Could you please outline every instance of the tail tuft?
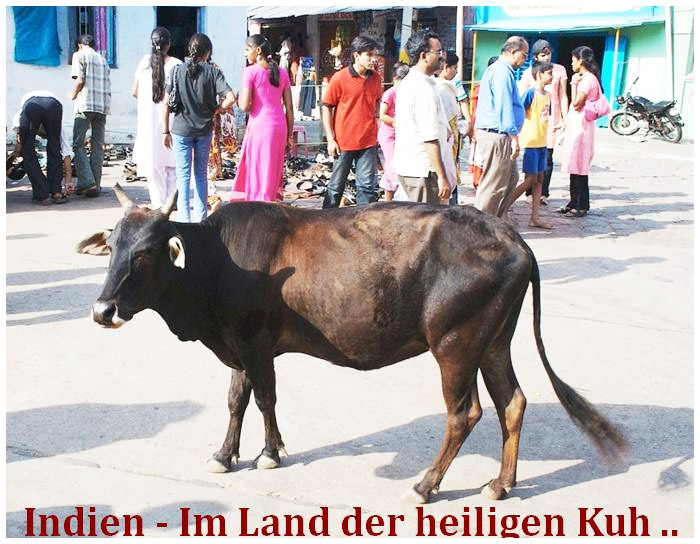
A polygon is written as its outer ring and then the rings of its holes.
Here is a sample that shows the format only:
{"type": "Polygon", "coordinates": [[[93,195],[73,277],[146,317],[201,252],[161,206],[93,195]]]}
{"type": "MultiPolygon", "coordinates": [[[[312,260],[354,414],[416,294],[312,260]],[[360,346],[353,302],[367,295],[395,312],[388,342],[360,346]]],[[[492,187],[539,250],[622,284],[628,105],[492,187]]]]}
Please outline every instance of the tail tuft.
{"type": "Polygon", "coordinates": [[[533,317],[535,338],[539,354],[556,395],[564,408],[574,422],[592,441],[606,460],[612,463],[620,461],[629,450],[629,445],[621,430],[614,425],[596,410],[594,406],[556,375],[547,358],[541,336],[540,321],[541,317],[540,296],[540,282],[538,265],[530,249],[532,264],[531,282],[533,287],[533,317]]]}

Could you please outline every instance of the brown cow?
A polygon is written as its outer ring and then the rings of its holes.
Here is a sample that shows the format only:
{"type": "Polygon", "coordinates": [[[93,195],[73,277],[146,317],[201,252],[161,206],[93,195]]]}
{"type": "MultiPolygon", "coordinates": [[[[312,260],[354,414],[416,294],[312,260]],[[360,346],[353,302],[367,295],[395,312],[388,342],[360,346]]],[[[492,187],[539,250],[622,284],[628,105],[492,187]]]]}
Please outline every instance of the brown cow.
{"type": "Polygon", "coordinates": [[[437,490],[444,474],[482,413],[476,389],[476,371],[480,370],[501,422],[503,445],[501,472],[482,491],[486,496],[500,500],[516,483],[516,468],[521,425],[526,403],[512,368],[510,345],[529,282],[533,287],[535,337],[539,353],[558,398],[574,421],[605,454],[616,456],[626,447],[623,436],[581,396],[557,377],[547,360],[540,333],[540,286],[538,266],[531,250],[514,229],[499,219],[469,207],[446,207],[404,203],[376,204],[365,207],[328,210],[299,209],[279,204],[250,202],[226,206],[199,225],[169,222],[175,199],[171,199],[161,211],[135,207],[119,186],[114,189],[127,212],[111,233],[103,231],[78,244],[77,252],[112,252],[104,290],[93,307],[93,319],[105,327],[119,327],[146,307],[156,310],[181,341],[200,340],[233,372],[229,395],[230,423],[222,446],[209,461],[211,471],[227,471],[238,461],[241,424],[252,391],[264,418],[265,446],[255,464],[259,469],[276,467],[284,447],[275,416],[276,391],[274,357],[285,352],[302,352],[339,365],[366,371],[383,367],[431,350],[440,368],[448,421],[442,445],[433,465],[411,492],[411,499],[424,503],[437,490]]]}

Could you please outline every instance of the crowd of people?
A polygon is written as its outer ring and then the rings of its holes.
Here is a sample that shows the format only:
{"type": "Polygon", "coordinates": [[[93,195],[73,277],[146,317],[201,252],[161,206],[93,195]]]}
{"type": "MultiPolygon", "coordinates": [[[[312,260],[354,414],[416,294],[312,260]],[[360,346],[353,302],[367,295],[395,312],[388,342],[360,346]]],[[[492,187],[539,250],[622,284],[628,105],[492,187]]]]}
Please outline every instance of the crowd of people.
{"type": "MultiPolygon", "coordinates": [[[[439,35],[426,29],[413,33],[404,46],[409,63],[397,63],[392,70],[393,85],[384,92],[382,75],[376,71],[378,45],[373,39],[360,35],[351,41],[351,64],[336,71],[322,97],[322,122],[334,168],[323,201],[323,208],[339,207],[352,166],[356,172],[357,206],[376,202],[380,186],[389,200],[397,199],[436,204],[457,204],[460,148],[465,137],[471,139],[476,208],[503,218],[516,199],[526,191],[532,200],[530,226],[547,229],[552,225],[541,218],[540,207],[548,203],[554,148],[563,139],[562,171],[570,174],[570,201],[557,211],[578,218],[589,211],[588,174],[594,151],[594,123],[583,114],[584,104],[602,96],[599,67],[589,46],[579,46],[572,53],[571,104],[567,96],[567,69],[551,62],[553,48],[543,39],[533,45],[532,62],[518,83],[515,72],[529,60],[529,44],[523,37],[511,36],[503,45],[500,56],[491,58],[471,103],[458,75],[459,56],[443,49],[439,35]],[[383,155],[383,177],[377,182],[378,147],[383,155]],[[523,183],[519,183],[517,160],[522,150],[523,183]]],[[[133,159],[140,175],[146,178],[152,207],[161,207],[177,188],[177,221],[204,221],[212,204],[207,172],[221,171],[221,142],[235,138],[230,127],[234,103],[249,117],[229,201],[281,201],[285,154],[293,145],[294,114],[290,87],[291,41],[285,38],[278,52],[280,65],[273,60],[271,42],[259,33],[245,39],[246,66],[238,95],[230,88],[220,67],[212,61],[213,45],[207,35],[198,32],[190,38],[184,62],[169,55],[172,39],[167,28],[157,27],[150,35],[151,52],[136,67],[132,92],[139,109],[133,159]],[[194,179],[193,207],[190,211],[190,178],[194,179]]],[[[111,98],[109,66],[95,49],[93,36],[83,35],[73,56],[75,115],[71,145],[62,131],[62,105],[50,91],[33,91],[24,96],[14,123],[18,135],[14,154],[23,156],[36,203],[62,203],[72,191],[89,196],[100,195],[105,125],[111,98]],[[37,133],[47,137],[47,176],[40,170],[33,142],[37,133]],[[69,171],[73,151],[78,179],[74,189],[69,171]],[[65,191],[61,186],[62,161],[66,172],[65,191]],[[84,143],[90,129],[89,158],[84,143]]]]}

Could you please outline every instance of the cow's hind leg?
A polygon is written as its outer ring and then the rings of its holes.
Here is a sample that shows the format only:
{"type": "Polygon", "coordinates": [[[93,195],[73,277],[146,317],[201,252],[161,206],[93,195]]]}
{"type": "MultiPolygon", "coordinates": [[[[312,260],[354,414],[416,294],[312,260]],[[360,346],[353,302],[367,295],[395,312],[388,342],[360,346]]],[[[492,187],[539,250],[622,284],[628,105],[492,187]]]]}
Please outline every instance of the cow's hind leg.
{"type": "Polygon", "coordinates": [[[522,423],[526,405],[526,399],[520,388],[512,366],[510,351],[510,343],[511,333],[505,342],[497,342],[484,356],[481,367],[485,384],[494,403],[502,430],[503,444],[501,468],[498,477],[490,481],[482,490],[482,495],[488,498],[496,500],[503,499],[516,484],[516,478],[519,443],[522,423]]]}
{"type": "Polygon", "coordinates": [[[476,381],[477,369],[477,363],[465,361],[465,350],[450,350],[459,352],[459,356],[455,355],[449,356],[435,352],[441,371],[443,394],[447,410],[447,418],[446,429],[440,449],[436,458],[421,481],[415,485],[404,498],[413,502],[424,503],[428,501],[431,492],[436,492],[448,468],[468,435],[480,419],[482,412],[478,396],[476,381]]]}
{"type": "Polygon", "coordinates": [[[277,468],[280,463],[280,453],[286,455],[283,442],[278,428],[275,411],[276,399],[276,380],[273,359],[262,363],[255,367],[255,373],[251,376],[256,403],[263,416],[265,432],[265,446],[254,462],[257,469],[268,469],[277,468]]]}
{"type": "Polygon", "coordinates": [[[226,436],[221,449],[214,453],[207,463],[207,469],[211,472],[219,473],[230,471],[232,466],[238,463],[241,428],[245,411],[248,405],[252,388],[252,384],[244,371],[233,369],[228,398],[228,403],[230,418],[226,436]]]}

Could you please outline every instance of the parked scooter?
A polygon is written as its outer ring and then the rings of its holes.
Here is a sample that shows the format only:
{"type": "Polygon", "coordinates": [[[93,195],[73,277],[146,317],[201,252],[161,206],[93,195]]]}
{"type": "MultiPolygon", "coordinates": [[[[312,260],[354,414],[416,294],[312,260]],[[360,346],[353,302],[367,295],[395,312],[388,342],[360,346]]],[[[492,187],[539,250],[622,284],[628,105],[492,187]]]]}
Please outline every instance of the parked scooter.
{"type": "MultiPolygon", "coordinates": [[[[673,143],[678,143],[682,137],[682,128],[684,124],[678,111],[674,108],[676,101],[662,101],[654,103],[640,96],[632,96],[630,90],[625,95],[617,96],[617,103],[621,105],[622,109],[615,111],[611,116],[609,122],[610,128],[619,135],[627,136],[635,134],[646,124],[647,130],[645,136],[652,132],[673,143]]],[[[638,79],[637,77],[632,84],[633,87],[638,79]]]]}

